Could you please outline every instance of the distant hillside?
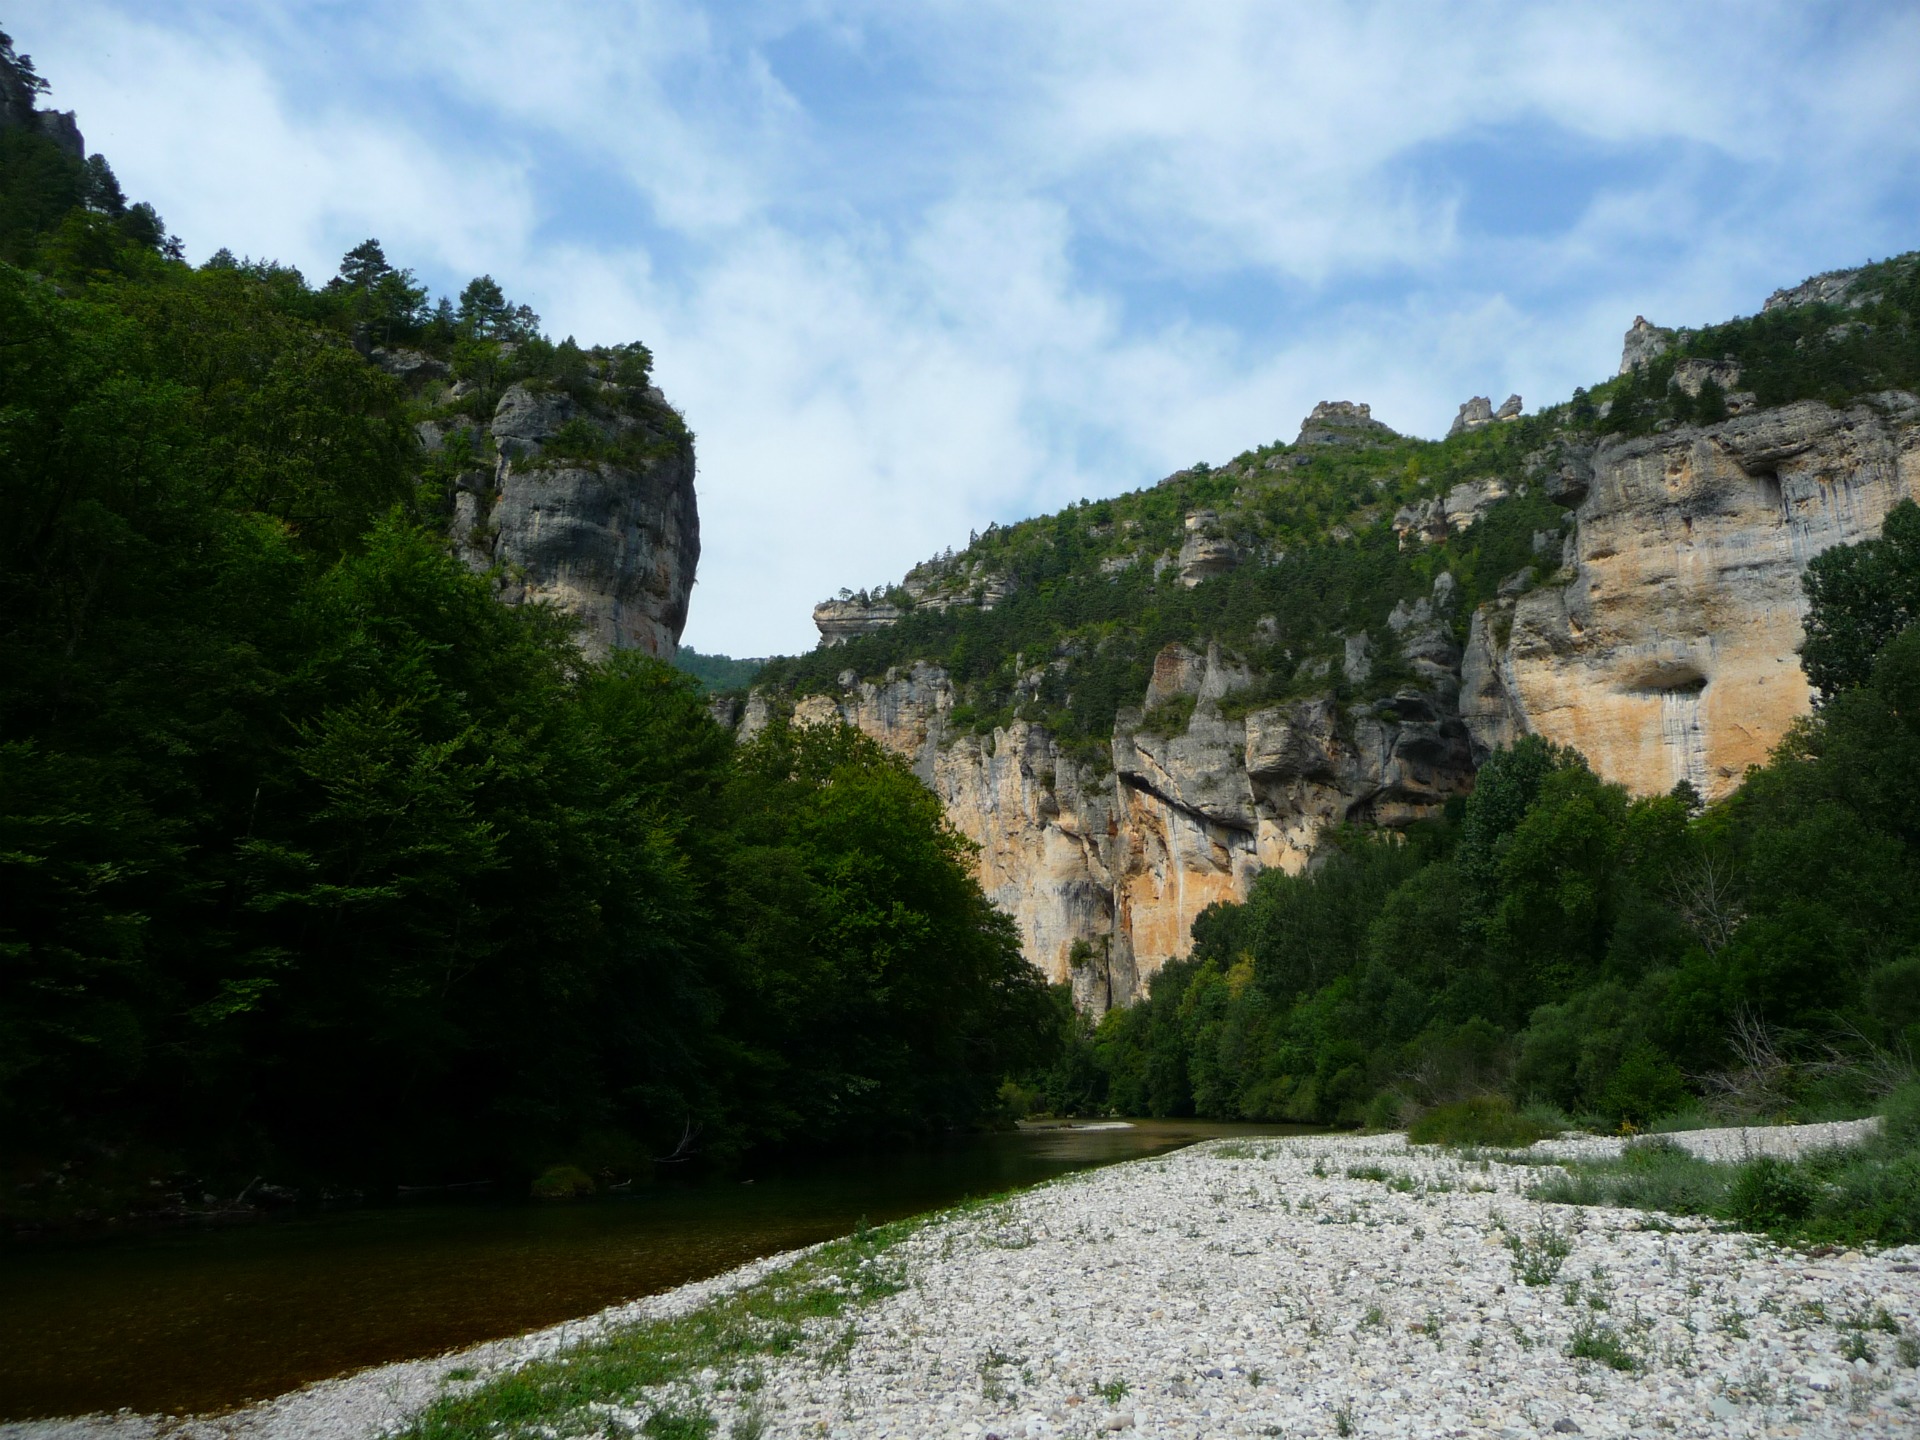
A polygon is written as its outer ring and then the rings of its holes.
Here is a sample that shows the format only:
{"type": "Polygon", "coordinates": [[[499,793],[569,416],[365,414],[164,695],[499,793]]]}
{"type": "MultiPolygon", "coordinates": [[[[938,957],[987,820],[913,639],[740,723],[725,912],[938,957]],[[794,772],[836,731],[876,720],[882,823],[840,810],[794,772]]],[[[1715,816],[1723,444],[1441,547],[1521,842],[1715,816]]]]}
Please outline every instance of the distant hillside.
{"type": "Polygon", "coordinates": [[[715,694],[743,691],[751,685],[769,662],[766,658],[735,658],[719,654],[704,654],[683,645],[674,658],[675,667],[695,678],[704,693],[715,694]]]}

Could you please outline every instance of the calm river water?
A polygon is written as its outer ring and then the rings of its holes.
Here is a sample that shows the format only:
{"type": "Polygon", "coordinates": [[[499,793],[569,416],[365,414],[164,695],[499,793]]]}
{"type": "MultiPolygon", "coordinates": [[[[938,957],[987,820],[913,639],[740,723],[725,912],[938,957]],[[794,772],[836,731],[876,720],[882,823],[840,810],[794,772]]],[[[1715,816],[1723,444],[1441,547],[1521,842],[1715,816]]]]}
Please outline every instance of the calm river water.
{"type": "Polygon", "coordinates": [[[544,1326],[713,1274],[759,1256],[847,1233],[861,1220],[895,1219],[1082,1168],[1155,1154],[1219,1135],[1291,1133],[1288,1128],[1142,1120],[1120,1129],[1029,1129],[748,1171],[726,1180],[656,1185],[638,1192],[569,1203],[419,1202],[319,1214],[293,1214],[239,1226],[73,1242],[0,1244],[0,1420],[129,1408],[145,1412],[187,1413],[229,1407],[366,1365],[423,1355],[544,1326]]]}

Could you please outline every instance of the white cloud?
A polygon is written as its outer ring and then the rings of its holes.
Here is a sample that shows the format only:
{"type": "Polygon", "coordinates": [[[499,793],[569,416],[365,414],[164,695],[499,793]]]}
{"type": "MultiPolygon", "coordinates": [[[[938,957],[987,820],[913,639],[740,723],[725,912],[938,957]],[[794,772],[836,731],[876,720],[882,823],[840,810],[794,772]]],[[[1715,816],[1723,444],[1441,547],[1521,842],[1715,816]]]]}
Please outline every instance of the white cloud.
{"type": "Polygon", "coordinates": [[[799,9],[650,4],[298,6],[261,15],[233,0],[180,10],[28,0],[12,26],[136,195],[152,198],[199,254],[220,243],[324,269],[367,233],[407,263],[449,278],[489,270],[581,339],[647,339],[665,387],[698,431],[704,552],[688,640],[703,649],[756,654],[810,645],[809,604],[843,585],[874,584],[985,524],[1148,483],[1171,468],[1290,434],[1316,399],[1362,398],[1400,429],[1438,434],[1467,394],[1520,391],[1536,404],[1610,373],[1632,314],[1691,324],[1754,308],[1767,290],[1817,269],[1908,247],[1920,149],[1920,13],[1867,6],[1404,6],[896,4],[824,0],[799,9]],[[1562,218],[1503,230],[1482,218],[1490,193],[1557,186],[1562,218]],[[1496,167],[1531,136],[1554,142],[1515,180],[1496,167]]]}
{"type": "Polygon", "coordinates": [[[490,257],[521,247],[534,217],[521,164],[509,150],[461,144],[457,136],[428,134],[341,91],[318,103],[296,101],[255,37],[226,24],[168,25],[119,9],[52,6],[14,22],[42,51],[41,66],[55,82],[54,103],[76,110],[90,150],[106,152],[129,195],[151,199],[196,258],[224,245],[238,253],[298,262],[313,279],[325,278],[346,248],[373,233],[411,264],[471,272],[485,268],[490,257]]]}

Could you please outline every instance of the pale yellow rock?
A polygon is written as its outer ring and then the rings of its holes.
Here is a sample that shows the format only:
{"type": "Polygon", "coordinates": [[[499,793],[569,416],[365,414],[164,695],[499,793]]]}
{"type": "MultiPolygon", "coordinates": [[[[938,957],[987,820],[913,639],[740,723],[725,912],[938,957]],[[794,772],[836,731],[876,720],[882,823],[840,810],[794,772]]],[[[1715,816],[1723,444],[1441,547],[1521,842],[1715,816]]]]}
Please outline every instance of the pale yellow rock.
{"type": "Polygon", "coordinates": [[[1810,706],[1810,691],[1797,659],[1806,605],[1800,579],[1813,555],[1876,535],[1889,508],[1920,490],[1920,399],[1892,394],[1841,412],[1809,401],[1714,425],[1632,440],[1595,454],[1591,489],[1579,509],[1572,572],[1565,583],[1531,591],[1513,603],[1510,638],[1502,654],[1489,654],[1482,616],[1463,674],[1462,711],[1483,743],[1528,731],[1579,749],[1600,774],[1641,794],[1662,793],[1684,778],[1709,800],[1729,794],[1810,706]]]}

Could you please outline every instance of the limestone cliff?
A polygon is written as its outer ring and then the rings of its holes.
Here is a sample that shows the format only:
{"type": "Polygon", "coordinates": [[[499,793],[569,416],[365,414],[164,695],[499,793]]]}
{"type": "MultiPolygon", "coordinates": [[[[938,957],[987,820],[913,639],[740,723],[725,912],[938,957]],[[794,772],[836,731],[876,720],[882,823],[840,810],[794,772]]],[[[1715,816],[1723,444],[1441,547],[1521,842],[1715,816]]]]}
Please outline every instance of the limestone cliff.
{"type": "MultiPolygon", "coordinates": [[[[946,670],[923,662],[868,681],[843,671],[835,693],[804,696],[791,706],[796,724],[842,718],[904,757],[942,800],[954,825],[980,846],[979,875],[989,897],[1016,920],[1027,956],[1055,982],[1070,981],[1080,1004],[1097,1012],[1135,999],[1162,964],[1185,951],[1193,918],[1214,901],[1239,899],[1261,868],[1302,869],[1324,827],[1343,822],[1403,825],[1470,789],[1473,767],[1467,732],[1452,711],[1453,665],[1439,669],[1440,695],[1411,683],[1380,704],[1343,713],[1331,694],[1254,709],[1235,703],[1253,677],[1214,646],[1203,655],[1174,645],[1161,653],[1141,707],[1122,711],[1107,756],[1091,757],[1064,746],[1044,727],[1018,719],[985,735],[955,729],[955,687],[946,670]],[[1185,717],[1177,726],[1160,722],[1167,711],[1185,717]]],[[[775,701],[756,692],[740,725],[744,739],[765,726],[775,701]]],[[[1403,623],[1436,638],[1431,601],[1423,601],[1403,623]]],[[[1441,653],[1457,661],[1457,646],[1440,637],[1441,653]]],[[[1438,599],[1445,606],[1451,578],[1443,576],[1438,599]]]]}
{"type": "Polygon", "coordinates": [[[1475,617],[1462,708],[1480,753],[1531,732],[1580,749],[1598,772],[1643,794],[1662,791],[1685,779],[1708,800],[1727,795],[1810,705],[1810,690],[1797,659],[1806,604],[1799,579],[1814,554],[1875,535],[1892,504],[1920,495],[1920,398],[1888,391],[1841,410],[1810,401],[1597,447],[1590,459],[1592,480],[1577,506],[1565,575],[1475,617]]]}
{"type": "Polygon", "coordinates": [[[1800,577],[1815,554],[1874,535],[1893,504],[1920,495],[1920,404],[1913,318],[1880,297],[1920,289],[1920,260],[1821,277],[1769,299],[1768,312],[1808,311],[1800,331],[1664,330],[1636,318],[1617,378],[1533,417],[1476,396],[1444,442],[1407,441],[1346,401],[1319,405],[1292,446],[1264,447],[1217,471],[1200,465],[1132,495],[1035,521],[915,571],[912,584],[818,609],[824,645],[846,643],[847,662],[796,702],[775,688],[752,699],[746,731],[783,706],[800,722],[842,717],[906,757],[979,849],[983,887],[1017,921],[1029,959],[1095,1012],[1136,999],[1167,960],[1187,952],[1193,919],[1213,901],[1240,899],[1263,868],[1302,869],[1332,825],[1406,826],[1468,792],[1487,754],[1529,732],[1579,749],[1601,775],[1647,795],[1685,781],[1709,801],[1729,794],[1811,704],[1798,656],[1805,606],[1800,577]],[[952,630],[968,679],[922,657],[873,665],[900,618],[935,595],[949,605],[991,606],[983,575],[1015,594],[1023,573],[1054,589],[1051,632],[1029,616],[1019,648],[994,670],[979,654],[996,631],[964,619],[952,630]],[[1157,649],[1096,737],[1070,732],[1135,615],[1152,609],[1196,628],[1157,649]],[[1837,399],[1794,398],[1801,377],[1904,375],[1904,381],[1837,399]],[[1374,567],[1377,599],[1339,593],[1341,565],[1374,567]],[[1296,608],[1240,619],[1276,593],[1296,608]],[[1220,595],[1210,606],[1172,597],[1220,595]]]}
{"type": "Polygon", "coordinates": [[[670,660],[684,628],[700,548],[692,437],[657,387],[616,383],[607,354],[585,360],[586,382],[570,388],[522,380],[507,385],[484,411],[484,424],[471,419],[474,402],[491,398],[467,379],[447,385],[448,367],[416,351],[373,350],[370,358],[417,387],[433,411],[416,429],[424,451],[450,461],[449,534],[456,552],[474,571],[492,575],[504,603],[548,602],[581,621],[581,649],[596,658],[618,649],[636,649],[670,660]]]}

